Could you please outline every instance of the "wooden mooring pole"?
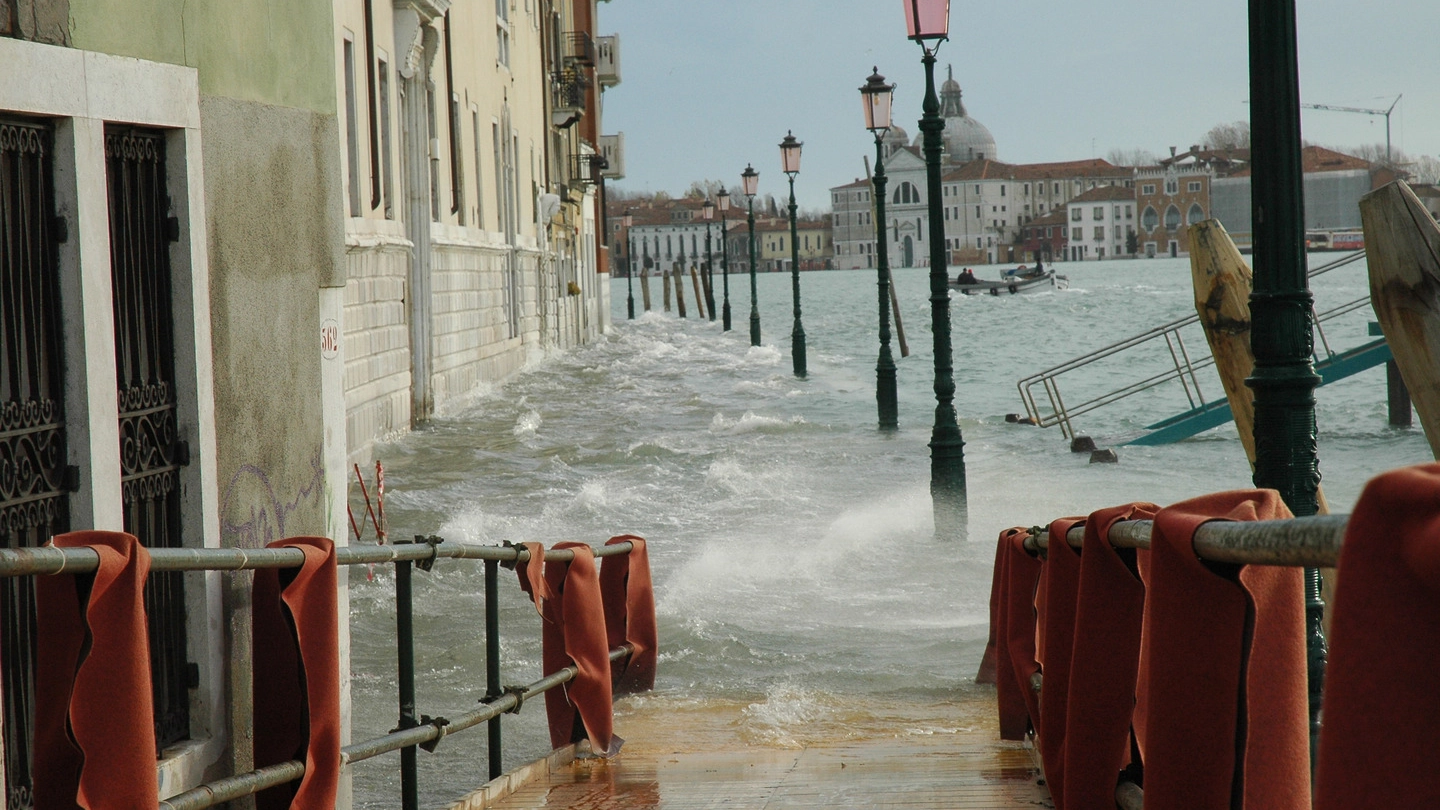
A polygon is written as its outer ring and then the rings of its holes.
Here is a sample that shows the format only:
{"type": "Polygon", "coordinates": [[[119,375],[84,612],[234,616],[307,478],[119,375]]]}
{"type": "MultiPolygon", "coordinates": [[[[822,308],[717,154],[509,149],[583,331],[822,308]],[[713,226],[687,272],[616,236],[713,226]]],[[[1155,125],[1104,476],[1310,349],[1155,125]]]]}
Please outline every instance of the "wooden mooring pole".
{"type": "Polygon", "coordinates": [[[641,272],[641,283],[643,303],[643,310],[648,313],[651,309],[651,295],[649,282],[650,280],[649,269],[647,265],[641,272]]]}
{"type": "Polygon", "coordinates": [[[701,282],[695,266],[691,264],[690,273],[696,299],[697,317],[704,320],[707,316],[705,305],[706,303],[701,287],[701,282]]]}
{"type": "MultiPolygon", "coordinates": [[[[1394,365],[1408,392],[1435,457],[1440,460],[1440,228],[1408,185],[1398,180],[1361,198],[1360,207],[1366,243],[1372,305],[1394,357],[1394,365]]],[[[1392,398],[1390,415],[1393,421],[1399,404],[1392,398]]]]}

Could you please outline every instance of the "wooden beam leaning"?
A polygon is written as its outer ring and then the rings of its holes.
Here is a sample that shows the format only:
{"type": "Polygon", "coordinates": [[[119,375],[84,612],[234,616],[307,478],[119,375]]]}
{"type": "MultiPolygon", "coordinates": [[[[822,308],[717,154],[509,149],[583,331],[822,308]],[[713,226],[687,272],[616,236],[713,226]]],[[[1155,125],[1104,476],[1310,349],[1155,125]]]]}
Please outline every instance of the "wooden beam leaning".
{"type": "Polygon", "coordinates": [[[1367,251],[1372,304],[1396,363],[1409,391],[1435,458],[1440,460],[1440,228],[1408,185],[1397,180],[1361,198],[1360,207],[1367,251]]]}
{"type": "MultiPolygon", "coordinates": [[[[1244,381],[1252,375],[1255,362],[1250,343],[1251,324],[1249,298],[1252,287],[1252,271],[1219,220],[1210,219],[1189,227],[1191,265],[1197,314],[1203,327],[1252,473],[1256,458],[1254,432],[1254,394],[1244,381]]],[[[1316,489],[1320,515],[1330,511],[1322,490],[1316,489]]]]}

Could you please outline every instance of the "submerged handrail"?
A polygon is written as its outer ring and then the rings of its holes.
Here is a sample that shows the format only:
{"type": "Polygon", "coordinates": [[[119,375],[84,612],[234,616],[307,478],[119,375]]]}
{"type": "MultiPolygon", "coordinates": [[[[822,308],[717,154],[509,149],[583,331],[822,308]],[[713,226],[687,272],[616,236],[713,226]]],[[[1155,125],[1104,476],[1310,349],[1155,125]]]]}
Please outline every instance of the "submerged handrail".
{"type": "MultiPolygon", "coordinates": [[[[1334,567],[1338,561],[1349,515],[1324,515],[1265,521],[1211,521],[1200,526],[1194,533],[1193,546],[1197,556],[1207,561],[1237,564],[1313,567],[1334,567]]],[[[1153,526],[1152,520],[1134,520],[1114,523],[1106,539],[1116,548],[1150,549],[1153,526]]],[[[1048,548],[1052,539],[1046,530],[1032,530],[1032,534],[1024,540],[1026,549],[1032,552],[1048,548]]],[[[1085,527],[1077,526],[1067,532],[1065,542],[1075,548],[1082,548],[1085,527]]]]}
{"type": "MultiPolygon", "coordinates": [[[[1029,418],[1039,427],[1060,426],[1066,438],[1074,438],[1073,418],[1166,383],[1179,380],[1193,408],[1206,406],[1204,398],[1200,397],[1197,372],[1215,364],[1211,354],[1192,359],[1185,348],[1181,330],[1199,324],[1199,314],[1192,314],[1160,325],[1023,378],[1017,382],[1017,388],[1029,418]],[[1111,356],[1149,343],[1162,337],[1166,340],[1172,362],[1170,367],[1149,377],[1125,384],[1075,405],[1066,405],[1056,378],[1111,356]],[[1033,388],[1039,384],[1050,406],[1050,413],[1042,413],[1033,388]]],[[[1321,339],[1317,342],[1331,358],[1334,354],[1320,324],[1366,305],[1369,301],[1369,293],[1365,296],[1320,313],[1311,310],[1311,323],[1321,339]]],[[[1366,254],[1362,249],[1307,272],[1309,279],[1364,259],[1366,254]]],[[[1321,359],[1316,351],[1315,360],[1321,359]]]]}

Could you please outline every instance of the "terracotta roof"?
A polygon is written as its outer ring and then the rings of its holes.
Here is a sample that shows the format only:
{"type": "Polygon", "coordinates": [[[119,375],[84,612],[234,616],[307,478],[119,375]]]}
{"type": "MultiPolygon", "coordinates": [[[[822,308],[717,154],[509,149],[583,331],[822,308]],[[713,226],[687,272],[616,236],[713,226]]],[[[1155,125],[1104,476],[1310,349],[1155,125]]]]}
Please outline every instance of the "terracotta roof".
{"type": "Polygon", "coordinates": [[[944,181],[962,181],[996,179],[1025,180],[1067,179],[1077,177],[1128,177],[1133,174],[1130,168],[1116,166],[1102,159],[1090,159],[1074,161],[1027,164],[1008,164],[986,159],[968,162],[944,175],[944,181]]]}
{"type": "Polygon", "coordinates": [[[1121,186],[1099,186],[1069,200],[1070,204],[1103,201],[1127,200],[1132,201],[1136,199],[1135,189],[1121,186]]]}
{"type": "MultiPolygon", "coordinates": [[[[1311,174],[1339,171],[1354,171],[1358,170],[1375,171],[1383,168],[1363,159],[1318,146],[1307,146],[1302,149],[1302,173],[1311,174]]],[[[1246,177],[1251,175],[1251,170],[1248,166],[1242,170],[1226,175],[1232,177],[1246,177]]]]}
{"type": "Polygon", "coordinates": [[[1056,208],[1049,213],[1034,219],[1027,223],[1022,227],[1050,226],[1064,224],[1068,223],[1066,209],[1062,208],[1056,208]]]}
{"type": "Polygon", "coordinates": [[[864,187],[867,188],[872,185],[871,181],[866,179],[856,179],[854,182],[830,188],[831,192],[838,191],[845,189],[858,188],[864,187]]]}

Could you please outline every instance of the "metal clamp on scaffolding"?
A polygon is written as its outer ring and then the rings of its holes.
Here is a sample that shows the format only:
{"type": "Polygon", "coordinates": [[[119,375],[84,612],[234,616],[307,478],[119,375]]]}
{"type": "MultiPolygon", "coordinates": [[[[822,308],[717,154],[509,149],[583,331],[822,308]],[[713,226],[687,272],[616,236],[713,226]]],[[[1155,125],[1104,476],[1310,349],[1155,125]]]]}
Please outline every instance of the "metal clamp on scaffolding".
{"type": "Polygon", "coordinates": [[[421,719],[421,725],[428,725],[434,727],[438,732],[433,738],[426,742],[420,743],[420,748],[424,750],[428,753],[434,753],[440,742],[446,736],[445,732],[445,728],[450,725],[450,721],[446,718],[442,717],[432,717],[422,714],[421,719]]]}
{"type": "Polygon", "coordinates": [[[440,557],[439,546],[445,542],[444,538],[434,535],[415,535],[413,541],[396,541],[400,544],[427,545],[431,551],[430,556],[413,559],[415,565],[419,570],[427,572],[432,570],[436,561],[440,557]]]}

